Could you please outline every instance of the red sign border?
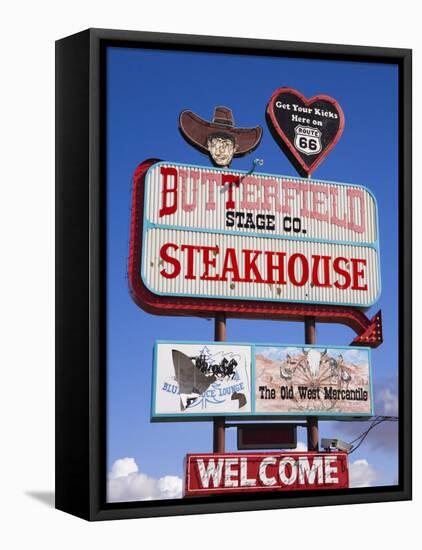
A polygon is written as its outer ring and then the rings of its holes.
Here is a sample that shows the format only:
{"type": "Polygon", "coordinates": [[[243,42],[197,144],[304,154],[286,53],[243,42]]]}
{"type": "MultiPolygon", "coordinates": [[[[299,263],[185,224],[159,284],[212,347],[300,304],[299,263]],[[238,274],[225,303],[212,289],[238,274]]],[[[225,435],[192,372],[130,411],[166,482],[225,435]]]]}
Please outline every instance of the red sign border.
{"type": "Polygon", "coordinates": [[[382,334],[381,315],[379,311],[370,321],[362,311],[351,306],[320,305],[301,303],[292,303],[202,298],[193,298],[155,295],[143,283],[141,275],[143,218],[144,214],[145,176],[150,167],[162,160],[158,159],[147,159],[137,166],[133,178],[132,203],[128,268],[128,278],[130,294],[137,305],[149,313],[161,315],[192,315],[206,317],[211,317],[222,312],[233,318],[267,319],[303,321],[305,317],[313,316],[317,318],[318,322],[333,323],[341,323],[353,329],[359,335],[352,344],[376,347],[382,343],[382,334]]]}
{"type": "Polygon", "coordinates": [[[349,489],[350,480],[350,476],[348,460],[348,453],[339,451],[327,452],[296,451],[288,452],[280,451],[278,452],[239,452],[227,453],[188,453],[185,458],[184,471],[183,496],[190,498],[219,494],[238,493],[265,493],[272,492],[289,493],[297,491],[323,491],[343,489],[349,489]],[[235,487],[225,488],[217,487],[194,490],[189,488],[190,478],[190,472],[189,468],[191,458],[195,459],[200,458],[217,458],[221,457],[232,458],[238,458],[245,457],[250,458],[257,457],[261,458],[270,457],[276,457],[315,456],[326,455],[326,453],[344,460],[346,465],[346,472],[345,477],[346,487],[340,484],[330,488],[317,486],[298,489],[285,488],[278,486],[259,487],[255,486],[251,487],[235,487]]]}
{"type": "Polygon", "coordinates": [[[274,91],[267,105],[267,113],[273,126],[276,131],[278,139],[276,140],[286,147],[287,147],[305,173],[308,177],[326,157],[338,142],[344,130],[345,120],[344,114],[340,105],[335,99],[327,95],[322,94],[314,96],[308,99],[296,89],[288,87],[280,87],[274,91]],[[340,123],[339,128],[335,137],[322,154],[309,166],[303,160],[279,125],[274,112],[274,99],[281,93],[291,93],[296,96],[307,106],[316,101],[321,100],[328,102],[335,107],[340,116],[340,123]]]}

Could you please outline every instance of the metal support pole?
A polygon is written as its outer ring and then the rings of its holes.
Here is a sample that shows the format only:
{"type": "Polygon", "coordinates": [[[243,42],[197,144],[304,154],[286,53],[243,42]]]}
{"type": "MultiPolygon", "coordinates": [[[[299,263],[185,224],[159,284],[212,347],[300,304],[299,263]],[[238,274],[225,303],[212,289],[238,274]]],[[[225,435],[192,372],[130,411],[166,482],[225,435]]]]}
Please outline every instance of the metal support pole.
{"type": "MultiPolygon", "coordinates": [[[[318,451],[319,445],[318,418],[314,416],[308,416],[307,419],[307,435],[308,451],[318,451]]],[[[305,344],[316,344],[316,326],[315,317],[305,317],[305,344]]]]}
{"type": "MultiPolygon", "coordinates": [[[[225,453],[225,417],[215,417],[213,421],[213,452],[221,453],[225,453]]],[[[215,332],[214,341],[226,341],[226,317],[224,313],[217,313],[215,316],[215,332]]]]}

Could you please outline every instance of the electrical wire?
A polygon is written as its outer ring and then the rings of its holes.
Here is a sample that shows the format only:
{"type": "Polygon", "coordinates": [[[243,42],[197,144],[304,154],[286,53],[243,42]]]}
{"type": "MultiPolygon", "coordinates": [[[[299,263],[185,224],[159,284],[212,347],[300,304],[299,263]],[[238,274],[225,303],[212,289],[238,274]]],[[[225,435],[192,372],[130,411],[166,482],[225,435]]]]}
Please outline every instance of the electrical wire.
{"type": "Polygon", "coordinates": [[[384,422],[389,421],[394,422],[398,422],[398,416],[377,416],[372,419],[371,425],[368,428],[352,441],[349,443],[352,445],[352,449],[348,453],[351,454],[359,448],[362,444],[372,429],[384,422]]]}

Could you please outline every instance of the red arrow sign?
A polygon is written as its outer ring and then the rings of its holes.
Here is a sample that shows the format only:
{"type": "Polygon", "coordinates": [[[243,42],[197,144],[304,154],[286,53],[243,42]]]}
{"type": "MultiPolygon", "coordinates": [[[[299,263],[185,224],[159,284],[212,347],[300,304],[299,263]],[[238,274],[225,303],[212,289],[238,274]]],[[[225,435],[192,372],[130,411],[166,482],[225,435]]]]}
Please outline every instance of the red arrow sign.
{"type": "Polygon", "coordinates": [[[353,341],[350,345],[363,345],[375,348],[379,346],[383,342],[382,321],[382,316],[380,309],[370,321],[364,314],[359,326],[364,330],[360,333],[355,329],[358,335],[353,341]]]}

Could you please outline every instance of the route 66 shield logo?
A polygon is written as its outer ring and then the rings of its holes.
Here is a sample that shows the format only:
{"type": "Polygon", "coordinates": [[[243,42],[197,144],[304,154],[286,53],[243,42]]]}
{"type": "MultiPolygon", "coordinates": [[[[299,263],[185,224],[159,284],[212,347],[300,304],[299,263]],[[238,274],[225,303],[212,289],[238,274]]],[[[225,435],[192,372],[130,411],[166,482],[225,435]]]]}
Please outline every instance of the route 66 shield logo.
{"type": "Polygon", "coordinates": [[[322,149],[321,137],[321,133],[318,129],[299,125],[295,127],[295,134],[294,145],[298,151],[306,155],[314,155],[320,153],[322,149]]]}

